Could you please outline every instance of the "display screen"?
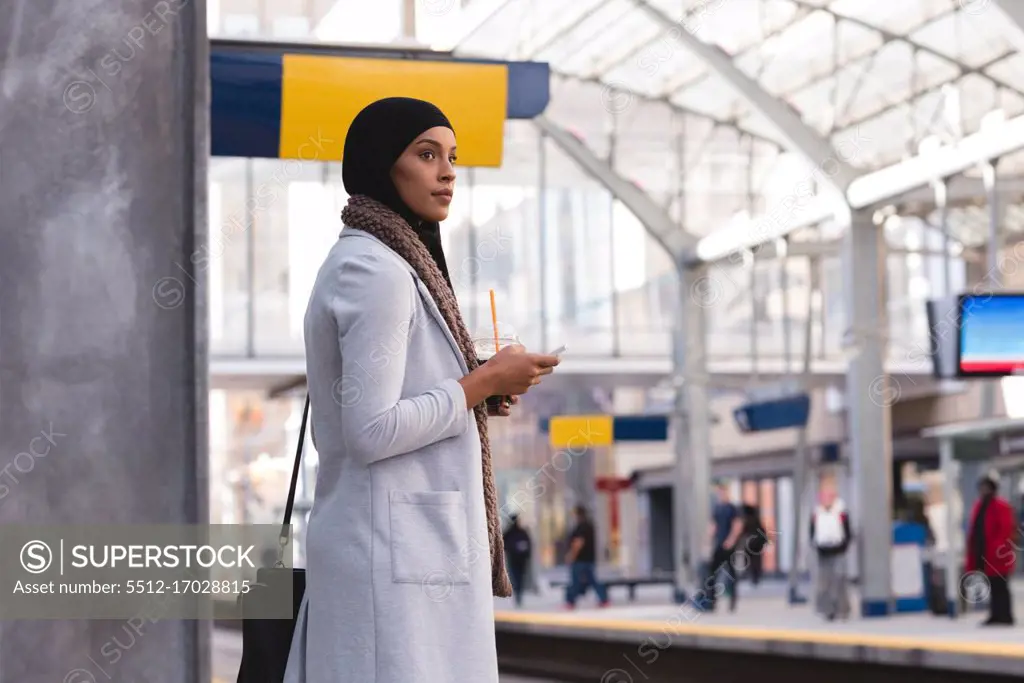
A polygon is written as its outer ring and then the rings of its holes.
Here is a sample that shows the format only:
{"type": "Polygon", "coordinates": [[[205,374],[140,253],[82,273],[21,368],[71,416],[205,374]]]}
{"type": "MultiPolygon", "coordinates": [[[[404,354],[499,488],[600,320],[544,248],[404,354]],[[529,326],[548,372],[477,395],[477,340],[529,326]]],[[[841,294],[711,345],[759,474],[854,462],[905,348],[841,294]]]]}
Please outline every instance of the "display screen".
{"type": "Polygon", "coordinates": [[[962,296],[960,307],[959,375],[964,376],[981,375],[994,376],[1024,374],[1024,294],[982,294],[962,296]]]}

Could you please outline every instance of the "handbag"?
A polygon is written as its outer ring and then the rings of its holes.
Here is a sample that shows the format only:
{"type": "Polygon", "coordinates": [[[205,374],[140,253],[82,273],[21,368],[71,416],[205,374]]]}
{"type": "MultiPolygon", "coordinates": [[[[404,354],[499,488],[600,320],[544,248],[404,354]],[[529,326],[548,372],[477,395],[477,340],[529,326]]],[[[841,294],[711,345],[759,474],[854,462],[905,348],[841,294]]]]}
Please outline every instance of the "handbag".
{"type": "Polygon", "coordinates": [[[305,569],[287,568],[283,561],[285,549],[289,545],[291,517],[311,401],[307,393],[301,424],[295,458],[279,541],[278,559],[273,567],[258,568],[256,582],[250,585],[248,592],[239,595],[238,608],[242,625],[242,655],[236,683],[282,683],[284,677],[300,605],[305,591],[306,581],[305,569]],[[292,618],[262,616],[279,612],[281,604],[286,601],[289,589],[292,597],[292,618]]]}

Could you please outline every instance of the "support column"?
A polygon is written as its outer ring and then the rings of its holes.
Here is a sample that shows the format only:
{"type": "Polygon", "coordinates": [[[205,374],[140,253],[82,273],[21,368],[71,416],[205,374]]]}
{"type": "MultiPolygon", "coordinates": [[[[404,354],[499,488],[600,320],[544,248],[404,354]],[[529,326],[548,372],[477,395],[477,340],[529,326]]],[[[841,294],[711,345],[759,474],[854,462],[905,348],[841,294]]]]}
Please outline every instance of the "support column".
{"type": "Polygon", "coordinates": [[[939,216],[939,225],[942,235],[943,273],[943,296],[952,296],[952,237],[949,223],[948,200],[948,181],[944,179],[935,181],[932,185],[939,216]]]}
{"type": "Polygon", "coordinates": [[[638,498],[638,492],[634,486],[620,491],[619,496],[619,552],[617,566],[627,576],[640,576],[638,562],[637,549],[640,531],[640,524],[638,498]]]}
{"type": "MultiPolygon", "coordinates": [[[[1002,214],[998,183],[998,159],[982,165],[981,169],[988,207],[989,219],[988,241],[986,249],[986,276],[984,284],[985,291],[997,292],[1002,289],[1002,275],[999,268],[999,254],[1001,246],[1001,230],[1002,214]]],[[[986,379],[981,387],[981,417],[987,419],[995,417],[996,409],[996,396],[999,383],[998,379],[986,379]]]]}
{"type": "Polygon", "coordinates": [[[949,616],[954,617],[958,614],[960,587],[960,567],[962,556],[958,542],[957,529],[961,520],[954,507],[953,502],[957,490],[956,485],[959,478],[959,474],[954,452],[954,443],[952,437],[941,437],[939,441],[940,467],[943,477],[943,492],[946,508],[945,529],[946,545],[944,561],[944,569],[947,609],[949,616]]]}
{"type": "Polygon", "coordinates": [[[402,38],[409,40],[416,40],[417,6],[416,0],[402,0],[402,38]]]}
{"type": "MultiPolygon", "coordinates": [[[[8,3],[0,14],[0,41],[5,51],[0,90],[0,206],[4,207],[0,240],[0,465],[18,478],[0,497],[0,525],[194,524],[208,521],[206,241],[206,171],[208,163],[208,46],[204,0],[38,0],[8,3]],[[52,439],[45,457],[14,461],[14,455],[28,451],[44,433],[52,439]]],[[[28,683],[111,680],[157,683],[205,683],[211,680],[208,621],[164,620],[149,624],[111,661],[113,638],[126,643],[127,620],[39,621],[0,621],[0,680],[28,683]]]]}
{"type": "Polygon", "coordinates": [[[859,542],[862,612],[863,616],[882,616],[891,612],[891,590],[890,563],[892,540],[892,472],[891,403],[896,398],[884,369],[884,361],[887,355],[888,324],[884,299],[886,270],[883,230],[874,225],[868,212],[853,212],[843,239],[842,256],[848,316],[845,344],[849,361],[847,376],[848,431],[855,484],[854,533],[859,542]]]}
{"type": "Polygon", "coordinates": [[[537,153],[538,157],[537,215],[539,259],[539,277],[540,303],[539,311],[540,321],[540,337],[541,348],[548,349],[548,324],[546,312],[548,307],[547,284],[547,264],[548,260],[547,243],[548,230],[547,219],[547,197],[548,193],[547,180],[547,135],[543,130],[539,130],[537,139],[538,145],[537,153]]]}
{"type": "Polygon", "coordinates": [[[674,362],[673,379],[676,391],[673,439],[675,454],[675,481],[673,499],[676,571],[676,600],[683,601],[702,578],[700,574],[701,563],[709,560],[707,544],[710,515],[711,460],[710,443],[710,415],[708,403],[708,381],[706,361],[706,307],[715,303],[718,288],[708,274],[708,266],[702,265],[690,268],[681,265],[678,269],[680,286],[674,345],[674,362]]]}
{"type": "MultiPolygon", "coordinates": [[[[586,507],[595,523],[595,533],[601,533],[596,521],[599,512],[597,504],[598,498],[595,486],[597,449],[601,447],[589,447],[581,450],[577,447],[572,450],[573,466],[568,468],[565,472],[565,484],[571,498],[570,505],[581,504],[586,507]]],[[[584,403],[581,390],[575,384],[565,392],[565,415],[578,415],[591,412],[584,403]]]]}
{"type": "MultiPolygon", "coordinates": [[[[804,604],[807,600],[799,591],[801,548],[807,545],[805,533],[814,507],[810,500],[809,493],[811,489],[808,485],[809,474],[813,472],[808,439],[809,423],[800,427],[795,453],[795,464],[793,482],[793,539],[790,546],[791,552],[788,582],[788,596],[789,604],[804,604]]],[[[803,357],[800,379],[798,386],[800,393],[812,394],[813,371],[812,366],[813,340],[813,292],[820,288],[819,272],[811,258],[809,264],[810,277],[804,329],[803,357]]],[[[786,268],[786,260],[782,266],[786,268]]]]}

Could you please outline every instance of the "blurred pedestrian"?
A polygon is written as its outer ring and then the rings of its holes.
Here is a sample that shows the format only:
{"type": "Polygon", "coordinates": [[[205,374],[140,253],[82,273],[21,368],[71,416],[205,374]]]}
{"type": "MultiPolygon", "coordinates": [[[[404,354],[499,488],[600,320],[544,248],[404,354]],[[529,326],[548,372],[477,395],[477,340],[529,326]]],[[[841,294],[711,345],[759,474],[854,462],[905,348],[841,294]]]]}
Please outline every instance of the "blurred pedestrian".
{"type": "Polygon", "coordinates": [[[609,604],[606,586],[598,582],[596,574],[596,543],[594,527],[588,516],[586,508],[578,504],[574,509],[576,524],[570,536],[570,546],[565,559],[570,568],[570,579],[566,591],[565,601],[567,609],[573,609],[578,598],[583,596],[589,587],[593,587],[601,607],[605,607],[609,604]]]}
{"type": "Polygon", "coordinates": [[[990,616],[982,625],[1010,625],[1014,623],[1009,581],[1015,567],[1017,542],[1019,534],[1014,511],[1009,502],[997,495],[998,485],[996,477],[991,474],[982,478],[978,483],[979,497],[972,511],[968,530],[965,567],[968,575],[983,574],[989,588],[990,616]]]}
{"type": "Polygon", "coordinates": [[[817,577],[816,610],[831,622],[836,618],[846,619],[850,612],[847,582],[847,551],[852,537],[848,513],[844,503],[830,486],[821,490],[820,501],[811,518],[810,535],[812,544],[817,552],[817,577]]]}
{"type": "Polygon", "coordinates": [[[521,523],[519,515],[515,513],[510,516],[510,525],[503,535],[503,539],[508,566],[509,576],[512,586],[513,594],[516,606],[521,608],[526,575],[529,567],[532,550],[532,541],[529,533],[521,523]]]}
{"type": "Polygon", "coordinates": [[[704,585],[705,589],[704,603],[708,611],[714,611],[718,592],[716,586],[720,577],[724,584],[725,591],[730,597],[730,611],[734,611],[738,601],[736,570],[732,562],[733,555],[742,536],[744,528],[743,520],[736,505],[731,502],[728,487],[724,482],[716,482],[716,502],[712,510],[712,519],[709,529],[711,556],[704,585]]]}

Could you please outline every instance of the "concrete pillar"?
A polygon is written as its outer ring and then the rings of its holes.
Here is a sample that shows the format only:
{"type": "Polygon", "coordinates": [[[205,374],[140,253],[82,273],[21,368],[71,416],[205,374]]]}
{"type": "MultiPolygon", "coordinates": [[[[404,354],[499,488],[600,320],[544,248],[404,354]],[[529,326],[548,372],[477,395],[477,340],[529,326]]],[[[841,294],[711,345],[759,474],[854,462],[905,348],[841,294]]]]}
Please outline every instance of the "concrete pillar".
{"type": "Polygon", "coordinates": [[[707,265],[679,269],[680,290],[674,344],[674,364],[673,377],[676,388],[676,402],[672,436],[675,452],[675,481],[673,498],[676,574],[676,600],[684,600],[692,589],[699,589],[701,564],[709,561],[707,543],[710,518],[711,454],[710,447],[710,414],[708,402],[708,381],[706,357],[706,308],[715,304],[721,287],[708,275],[707,265]]]}
{"type": "MultiPolygon", "coordinates": [[[[17,479],[0,499],[0,524],[195,524],[208,520],[205,264],[208,143],[208,50],[205,0],[23,0],[5,3],[0,15],[0,41],[6,54],[0,73],[0,357],[0,469],[45,431],[53,436],[50,452],[15,472],[17,479]]],[[[207,683],[210,679],[209,622],[172,620],[147,623],[138,634],[124,620],[82,621],[0,621],[0,681],[6,683],[133,681],[152,683],[207,683]],[[112,648],[113,637],[123,644],[134,637],[131,648],[112,648]]]]}
{"type": "MultiPolygon", "coordinates": [[[[1005,211],[999,195],[997,166],[998,160],[982,165],[982,173],[989,213],[989,229],[986,250],[986,280],[984,284],[984,291],[1001,291],[1003,279],[999,261],[999,255],[1002,238],[1002,225],[1005,211]]],[[[990,419],[996,416],[996,407],[998,387],[998,379],[986,379],[982,385],[981,404],[981,414],[983,418],[990,419]]]]}
{"type": "Polygon", "coordinates": [[[949,616],[956,616],[959,605],[960,582],[962,555],[957,541],[959,537],[958,526],[960,517],[955,515],[955,507],[953,503],[958,475],[958,468],[954,453],[954,440],[949,437],[939,438],[940,465],[943,476],[943,495],[946,507],[945,526],[943,533],[947,541],[943,558],[946,596],[949,616]]]}
{"type": "MultiPolygon", "coordinates": [[[[597,497],[595,487],[596,465],[595,461],[598,456],[595,448],[582,448],[578,446],[574,446],[571,452],[572,460],[572,466],[565,470],[566,498],[570,505],[582,504],[587,508],[592,517],[596,519],[598,512],[596,508],[597,497]]],[[[574,386],[566,391],[565,397],[566,401],[565,410],[565,415],[577,415],[589,413],[580,389],[574,386]]],[[[553,454],[566,449],[554,449],[553,454]]],[[[595,533],[600,533],[600,529],[595,525],[595,533]]],[[[599,537],[598,542],[602,542],[599,537]]]]}
{"type": "Polygon", "coordinates": [[[416,37],[417,4],[416,0],[402,0],[402,38],[415,41],[416,37]]]}
{"type": "Polygon", "coordinates": [[[859,542],[862,612],[863,616],[882,616],[891,612],[891,592],[890,563],[892,540],[892,492],[892,464],[891,404],[896,398],[884,369],[887,347],[888,325],[883,297],[886,274],[883,231],[872,223],[870,212],[853,212],[843,239],[842,255],[848,326],[844,343],[849,361],[847,375],[848,415],[855,502],[853,509],[854,533],[859,542]]]}
{"type": "Polygon", "coordinates": [[[636,509],[636,533],[631,541],[633,545],[635,558],[634,573],[638,576],[646,576],[650,574],[653,568],[652,563],[651,532],[651,508],[649,491],[645,489],[635,489],[636,509]]]}
{"type": "Polygon", "coordinates": [[[619,493],[619,522],[620,536],[619,555],[617,565],[624,575],[635,576],[640,575],[637,551],[641,532],[640,525],[638,497],[638,493],[635,488],[629,488],[619,493]]]}

